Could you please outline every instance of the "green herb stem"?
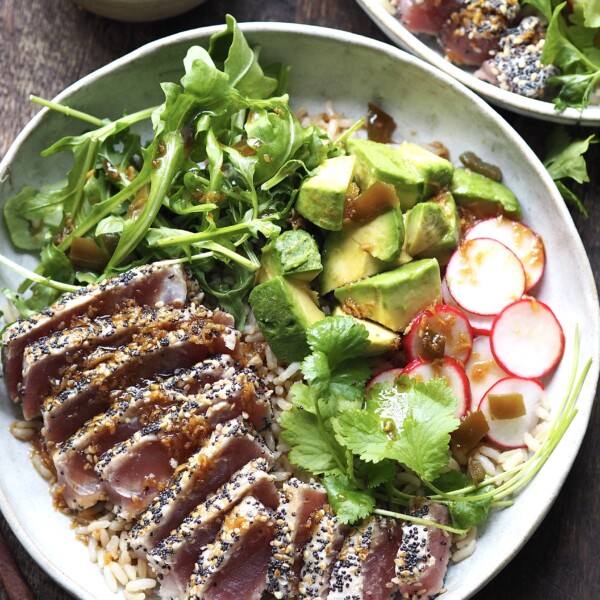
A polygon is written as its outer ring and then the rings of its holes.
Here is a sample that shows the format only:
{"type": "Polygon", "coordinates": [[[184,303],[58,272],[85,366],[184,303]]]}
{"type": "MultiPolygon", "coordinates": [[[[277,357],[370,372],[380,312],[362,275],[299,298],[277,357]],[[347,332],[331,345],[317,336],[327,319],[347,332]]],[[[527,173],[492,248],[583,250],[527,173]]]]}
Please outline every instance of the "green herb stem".
{"type": "Polygon", "coordinates": [[[106,125],[104,121],[98,118],[83,112],[42,98],[35,95],[30,95],[30,101],[37,104],[63,114],[69,117],[73,117],[87,122],[99,127],[106,125]]]}
{"type": "Polygon", "coordinates": [[[30,270],[0,254],[0,263],[17,273],[21,276],[30,281],[44,285],[63,292],[75,292],[82,288],[81,287],[53,280],[49,278],[43,277],[36,273],[30,270]]]}
{"type": "Polygon", "coordinates": [[[442,524],[435,521],[420,518],[407,514],[390,511],[383,509],[374,509],[373,513],[379,515],[403,520],[404,521],[408,521],[418,525],[427,526],[431,526],[454,534],[463,535],[467,533],[468,529],[461,529],[442,524]]]}

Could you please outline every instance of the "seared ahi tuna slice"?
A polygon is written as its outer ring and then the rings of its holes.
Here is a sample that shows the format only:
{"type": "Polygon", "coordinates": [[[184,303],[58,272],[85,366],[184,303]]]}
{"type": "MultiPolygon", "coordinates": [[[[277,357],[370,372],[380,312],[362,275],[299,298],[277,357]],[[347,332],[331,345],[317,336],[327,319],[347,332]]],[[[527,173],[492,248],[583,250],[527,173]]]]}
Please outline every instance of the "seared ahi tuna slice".
{"type": "Polygon", "coordinates": [[[173,533],[158,544],[148,555],[148,560],[161,579],[160,594],[163,599],[176,599],[184,597],[195,564],[205,545],[214,540],[226,515],[245,497],[251,495],[264,505],[273,509],[277,507],[279,496],[271,477],[267,472],[271,466],[265,459],[260,458],[250,462],[241,469],[224,485],[189,514],[173,533]]]}
{"type": "Polygon", "coordinates": [[[171,377],[142,388],[128,388],[108,410],[88,421],[55,452],[53,456],[61,495],[67,507],[73,510],[81,510],[93,506],[96,502],[105,499],[102,483],[94,468],[100,456],[113,446],[127,439],[140,429],[156,419],[174,404],[182,404],[188,399],[180,393],[185,389],[198,389],[219,379],[232,377],[235,371],[233,359],[226,355],[220,355],[214,358],[208,359],[187,370],[179,370],[171,377]],[[178,387],[182,381],[187,382],[184,388],[178,387]]]}
{"type": "Polygon", "coordinates": [[[10,398],[17,402],[22,374],[23,353],[26,346],[36,340],[69,326],[74,318],[82,315],[99,316],[111,314],[119,304],[130,300],[139,305],[154,306],[158,303],[181,306],[185,303],[188,293],[188,278],[183,268],[179,265],[163,266],[148,265],[134,268],[114,278],[92,285],[77,292],[63,295],[58,302],[33,317],[15,322],[4,331],[2,338],[2,358],[4,378],[10,398]]]}
{"type": "Polygon", "coordinates": [[[397,5],[397,16],[401,23],[412,33],[425,33],[434,35],[438,34],[442,26],[451,13],[455,11],[459,3],[459,0],[398,0],[397,5]]]}
{"type": "MultiPolygon", "coordinates": [[[[24,415],[27,420],[40,415],[42,399],[51,393],[53,385],[58,385],[64,368],[70,365],[78,365],[81,359],[100,346],[104,349],[104,356],[113,349],[128,342],[135,334],[151,332],[155,330],[173,330],[186,321],[203,319],[212,316],[203,306],[192,305],[183,309],[170,306],[154,308],[129,305],[109,316],[92,319],[86,317],[77,319],[77,325],[57,332],[34,342],[25,348],[23,360],[23,373],[20,391],[24,415]]],[[[86,368],[94,366],[87,364],[86,368]]]]}
{"type": "MultiPolygon", "coordinates": [[[[403,598],[419,598],[419,600],[426,600],[436,597],[442,589],[451,551],[451,535],[447,532],[432,526],[417,525],[406,521],[402,526],[402,541],[395,562],[395,582],[403,598]]],[[[429,503],[414,512],[414,516],[444,524],[448,524],[448,510],[444,505],[429,503]]]]}
{"type": "Polygon", "coordinates": [[[345,600],[349,599],[388,600],[394,596],[395,587],[392,581],[394,577],[394,563],[401,538],[401,529],[392,521],[377,517],[371,517],[347,537],[332,568],[328,600],[345,600]]]}
{"type": "Polygon", "coordinates": [[[340,524],[329,504],[311,514],[312,530],[303,551],[303,563],[300,577],[298,598],[305,600],[327,597],[329,586],[331,568],[338,555],[348,531],[348,527],[340,524]]]}
{"type": "Polygon", "coordinates": [[[109,359],[88,370],[72,374],[72,379],[65,378],[57,392],[45,400],[42,409],[44,421],[46,442],[50,447],[65,440],[72,435],[89,419],[106,409],[111,403],[111,397],[116,391],[141,382],[146,379],[171,373],[178,367],[189,368],[210,354],[229,353],[235,348],[240,333],[226,326],[206,321],[198,323],[188,323],[174,331],[157,331],[137,336],[128,344],[114,351],[109,359]]]}
{"type": "Polygon", "coordinates": [[[501,38],[518,15],[520,10],[519,0],[465,0],[456,12],[452,13],[443,25],[440,31],[439,36],[447,58],[454,63],[479,66],[494,54],[501,38]]]}
{"type": "Polygon", "coordinates": [[[311,514],[323,507],[327,500],[326,490],[320,485],[304,483],[294,477],[284,484],[280,498],[279,507],[275,514],[275,535],[272,544],[272,554],[270,559],[267,580],[267,590],[277,598],[291,598],[296,596],[302,563],[302,551],[309,537],[312,523],[311,514]]]}
{"type": "Polygon", "coordinates": [[[243,414],[256,427],[270,423],[271,409],[266,390],[259,387],[263,383],[252,372],[242,372],[231,379],[219,381],[212,386],[209,391],[168,409],[163,416],[143,428],[126,441],[116,445],[103,455],[95,468],[96,472],[104,482],[104,488],[109,498],[120,507],[123,514],[134,515],[139,513],[169,481],[175,468],[202,446],[205,439],[217,424],[228,421],[243,414]]]}
{"type": "Polygon", "coordinates": [[[250,496],[241,501],[227,516],[214,542],[206,546],[197,563],[190,581],[190,588],[187,597],[192,600],[259,600],[265,588],[266,576],[274,529],[272,512],[256,499],[250,496]]]}
{"type": "Polygon", "coordinates": [[[160,494],[140,517],[130,532],[130,547],[143,555],[154,547],[182,522],[186,516],[229,480],[242,466],[255,459],[263,458],[271,465],[274,459],[272,452],[266,446],[262,438],[253,431],[242,418],[237,418],[216,427],[210,438],[201,450],[191,456],[189,460],[178,468],[170,485],[160,494]]]}

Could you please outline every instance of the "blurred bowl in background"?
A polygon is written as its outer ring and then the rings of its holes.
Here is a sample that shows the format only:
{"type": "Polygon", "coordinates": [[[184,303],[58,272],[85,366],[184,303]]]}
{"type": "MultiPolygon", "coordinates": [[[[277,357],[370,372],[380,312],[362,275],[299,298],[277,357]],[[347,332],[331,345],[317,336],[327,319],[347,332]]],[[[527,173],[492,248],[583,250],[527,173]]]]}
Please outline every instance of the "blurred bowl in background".
{"type": "Polygon", "coordinates": [[[82,8],[101,16],[121,21],[140,22],[156,21],[181,14],[203,3],[206,0],[75,0],[76,4],[82,8]]]}

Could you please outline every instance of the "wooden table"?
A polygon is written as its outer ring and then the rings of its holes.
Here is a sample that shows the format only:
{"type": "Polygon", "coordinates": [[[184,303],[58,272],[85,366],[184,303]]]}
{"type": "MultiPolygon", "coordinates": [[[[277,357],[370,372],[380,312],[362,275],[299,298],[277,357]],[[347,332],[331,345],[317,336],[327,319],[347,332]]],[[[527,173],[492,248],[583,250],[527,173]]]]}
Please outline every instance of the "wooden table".
{"type": "MultiPolygon", "coordinates": [[[[67,0],[0,0],[0,157],[4,154],[15,136],[37,110],[27,99],[31,92],[49,98],[91,71],[150,41],[191,28],[224,23],[226,13],[231,13],[240,21],[290,21],[339,28],[387,42],[385,37],[353,0],[212,0],[185,15],[158,23],[142,24],[124,24],[100,18],[77,9],[67,0]]],[[[591,600],[600,597],[600,570],[597,563],[600,549],[600,412],[596,406],[581,451],[558,499],[543,524],[513,562],[500,573],[485,589],[474,597],[478,600],[503,600],[507,595],[518,600],[591,600]]],[[[573,216],[593,265],[597,286],[600,278],[600,144],[590,153],[589,162],[592,181],[580,191],[589,214],[587,220],[573,210],[573,216]]],[[[46,600],[66,600],[72,598],[42,572],[19,544],[0,515],[0,529],[35,597],[46,600]]],[[[504,116],[539,154],[543,156],[545,139],[552,125],[503,112],[504,116]]],[[[570,133],[584,137],[591,130],[571,128],[570,133]]],[[[6,600],[9,596],[0,588],[0,600],[6,600]]]]}

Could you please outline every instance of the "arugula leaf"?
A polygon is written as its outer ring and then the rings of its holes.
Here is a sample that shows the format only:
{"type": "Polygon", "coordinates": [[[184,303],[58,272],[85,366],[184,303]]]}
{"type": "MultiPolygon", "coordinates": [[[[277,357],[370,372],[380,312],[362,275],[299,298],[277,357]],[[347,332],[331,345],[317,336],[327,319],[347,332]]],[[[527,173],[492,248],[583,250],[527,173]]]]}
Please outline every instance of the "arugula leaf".
{"type": "Polygon", "coordinates": [[[575,8],[581,8],[584,16],[584,23],[586,27],[592,28],[596,28],[600,27],[600,0],[575,0],[575,8]]]}
{"type": "Polygon", "coordinates": [[[339,521],[344,524],[352,524],[370,515],[375,507],[375,501],[373,497],[370,493],[359,490],[353,482],[345,475],[328,475],[323,478],[323,484],[327,491],[329,502],[334,510],[339,521]]]}
{"type": "Polygon", "coordinates": [[[348,411],[338,417],[334,427],[338,441],[365,460],[376,463],[386,458],[399,461],[426,481],[432,481],[448,463],[450,434],[460,423],[453,415],[456,408],[456,401],[448,384],[442,379],[435,379],[423,384],[404,375],[393,384],[375,385],[369,392],[364,410],[348,411]]]}

